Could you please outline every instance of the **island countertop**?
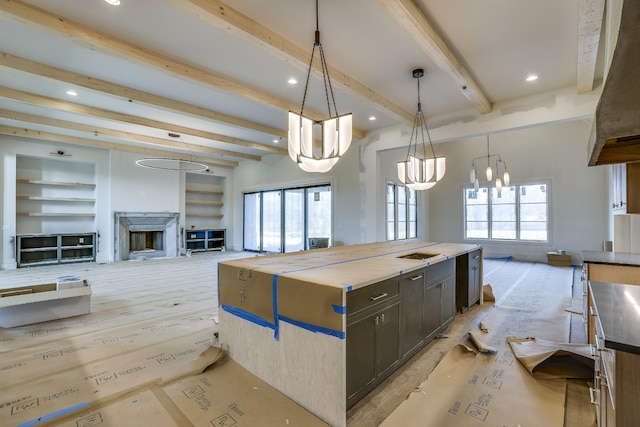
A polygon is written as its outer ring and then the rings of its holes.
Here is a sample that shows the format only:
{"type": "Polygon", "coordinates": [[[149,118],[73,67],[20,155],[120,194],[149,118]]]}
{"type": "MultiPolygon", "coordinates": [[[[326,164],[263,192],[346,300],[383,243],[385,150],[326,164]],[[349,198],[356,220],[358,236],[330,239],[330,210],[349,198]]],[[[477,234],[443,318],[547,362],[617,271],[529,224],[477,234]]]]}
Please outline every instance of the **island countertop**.
{"type": "Polygon", "coordinates": [[[585,263],[618,265],[633,266],[640,266],[640,254],[636,253],[613,252],[599,251],[592,251],[582,250],[582,259],[585,263]]]}
{"type": "Polygon", "coordinates": [[[219,301],[221,308],[252,321],[277,330],[279,320],[283,317],[304,323],[336,331],[344,331],[344,314],[346,310],[346,293],[367,286],[411,272],[480,249],[480,245],[431,242],[403,242],[393,241],[344,246],[239,259],[219,263],[218,273],[219,301]]]}
{"type": "Polygon", "coordinates": [[[634,285],[610,283],[606,282],[590,282],[590,287],[602,328],[606,347],[612,349],[636,354],[640,354],[640,330],[637,326],[640,322],[640,286],[634,285]]]}

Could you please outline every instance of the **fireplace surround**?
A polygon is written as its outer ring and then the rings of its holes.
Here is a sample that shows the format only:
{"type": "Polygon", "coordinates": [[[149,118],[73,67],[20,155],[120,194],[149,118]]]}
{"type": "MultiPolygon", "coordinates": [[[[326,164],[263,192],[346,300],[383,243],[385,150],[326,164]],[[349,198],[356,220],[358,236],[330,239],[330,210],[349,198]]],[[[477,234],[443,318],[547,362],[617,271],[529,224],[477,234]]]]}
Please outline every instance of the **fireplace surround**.
{"type": "Polygon", "coordinates": [[[178,227],[179,213],[163,212],[114,212],[114,222],[115,240],[114,261],[119,261],[144,258],[169,257],[177,257],[179,253],[179,238],[178,227]]]}

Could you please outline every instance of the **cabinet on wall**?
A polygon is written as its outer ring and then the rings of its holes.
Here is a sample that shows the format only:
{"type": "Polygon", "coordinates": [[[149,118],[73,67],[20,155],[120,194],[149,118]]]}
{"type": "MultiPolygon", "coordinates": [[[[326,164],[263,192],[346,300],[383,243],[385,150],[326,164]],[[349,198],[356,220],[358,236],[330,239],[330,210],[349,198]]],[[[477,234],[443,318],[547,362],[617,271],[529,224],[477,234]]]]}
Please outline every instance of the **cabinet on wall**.
{"type": "Polygon", "coordinates": [[[614,214],[626,214],[624,213],[635,214],[640,213],[640,163],[622,163],[620,164],[613,164],[611,169],[612,173],[612,210],[614,214]]]}
{"type": "Polygon", "coordinates": [[[482,254],[481,249],[456,257],[456,311],[463,313],[472,306],[480,301],[482,283],[481,258],[482,254]]]}
{"type": "Polygon", "coordinates": [[[42,234],[25,234],[16,236],[16,255],[18,267],[65,263],[95,261],[95,243],[96,233],[66,234],[42,234]]]}
{"type": "Polygon", "coordinates": [[[200,230],[191,230],[187,231],[186,246],[187,249],[193,251],[209,251],[214,250],[225,251],[225,239],[226,229],[202,229],[200,230]]]}

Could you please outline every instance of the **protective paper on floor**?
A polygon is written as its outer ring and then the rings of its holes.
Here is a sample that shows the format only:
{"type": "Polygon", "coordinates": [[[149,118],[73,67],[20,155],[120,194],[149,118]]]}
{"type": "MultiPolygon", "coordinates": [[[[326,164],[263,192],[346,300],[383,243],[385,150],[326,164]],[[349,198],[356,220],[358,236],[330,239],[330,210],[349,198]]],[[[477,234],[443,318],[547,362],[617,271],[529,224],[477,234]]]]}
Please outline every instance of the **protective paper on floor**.
{"type": "Polygon", "coordinates": [[[515,355],[522,364],[534,377],[547,379],[556,378],[580,378],[589,379],[593,378],[594,366],[594,357],[591,353],[590,346],[585,344],[559,343],[533,338],[507,338],[509,343],[515,355]]]}
{"type": "Polygon", "coordinates": [[[563,427],[566,379],[536,379],[518,362],[507,340],[509,336],[539,337],[543,339],[565,342],[569,340],[570,316],[565,310],[571,303],[572,270],[556,268],[543,264],[533,264],[530,268],[514,269],[519,274],[506,277],[511,281],[511,286],[499,283],[493,288],[502,290],[500,294],[496,293],[497,304],[481,322],[488,332],[477,330],[484,342],[497,350],[497,354],[482,354],[468,350],[475,347],[469,339],[466,346],[455,346],[443,359],[425,382],[383,422],[382,426],[416,425],[418,419],[420,427],[498,426],[537,425],[548,427],[563,427]]]}

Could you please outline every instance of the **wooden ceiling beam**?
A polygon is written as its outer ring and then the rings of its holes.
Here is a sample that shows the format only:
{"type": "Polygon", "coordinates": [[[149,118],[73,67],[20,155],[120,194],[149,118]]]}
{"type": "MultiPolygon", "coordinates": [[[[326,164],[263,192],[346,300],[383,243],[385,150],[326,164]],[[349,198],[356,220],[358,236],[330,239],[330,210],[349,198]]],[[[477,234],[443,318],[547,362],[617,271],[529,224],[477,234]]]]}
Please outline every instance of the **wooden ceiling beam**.
{"type": "Polygon", "coordinates": [[[492,105],[481,89],[435,29],[414,0],[378,0],[385,10],[398,24],[405,31],[414,39],[431,60],[453,80],[460,91],[475,107],[482,114],[491,112],[492,105]]]}
{"type": "MultiPolygon", "coordinates": [[[[34,25],[63,34],[71,38],[118,55],[122,57],[131,59],[155,68],[160,71],[167,72],[184,79],[195,81],[208,86],[250,99],[286,111],[292,110],[296,112],[300,105],[295,104],[290,101],[252,87],[242,82],[236,81],[207,70],[197,68],[156,52],[146,49],[110,35],[50,13],[44,10],[17,0],[5,0],[0,3],[0,12],[8,18],[34,25]]],[[[360,139],[364,137],[364,131],[354,128],[353,136],[360,139]]],[[[316,112],[308,111],[308,117],[319,120],[323,117],[316,112]]]]}
{"type": "Polygon", "coordinates": [[[280,148],[241,139],[218,134],[136,116],[121,113],[47,97],[6,87],[0,86],[0,97],[13,100],[32,105],[103,119],[124,123],[149,127],[175,133],[194,136],[271,153],[283,155],[288,155],[287,149],[280,148]]]}
{"type": "Polygon", "coordinates": [[[598,53],[603,23],[605,4],[605,0],[580,0],[578,43],[577,89],[578,94],[588,93],[593,90],[598,53]]]}
{"type": "Polygon", "coordinates": [[[75,131],[89,133],[97,137],[106,137],[119,139],[132,142],[155,145],[180,150],[186,150],[203,154],[207,154],[219,156],[233,157],[260,161],[260,157],[252,155],[213,148],[200,145],[187,143],[180,140],[159,138],[135,133],[116,130],[57,119],[55,119],[3,109],[0,109],[0,117],[11,120],[75,131]]]}
{"type": "Polygon", "coordinates": [[[3,66],[35,75],[52,79],[125,99],[133,102],[137,102],[155,107],[185,114],[191,116],[210,120],[275,136],[287,138],[287,132],[282,130],[228,115],[179,101],[130,88],[57,68],[6,53],[0,51],[0,66],[3,66]]]}
{"type": "MultiPolygon", "coordinates": [[[[264,50],[305,71],[308,70],[310,59],[310,52],[290,41],[219,0],[167,0],[172,4],[211,25],[226,32],[258,46],[264,50]]],[[[408,112],[350,76],[329,65],[329,73],[333,84],[337,84],[342,88],[377,109],[397,119],[413,122],[415,113],[408,112]]],[[[318,79],[323,79],[322,68],[316,60],[313,65],[313,73],[318,79]]]]}
{"type": "Polygon", "coordinates": [[[223,160],[200,156],[186,155],[174,152],[149,148],[126,145],[110,142],[60,134],[29,129],[0,125],[0,134],[29,138],[47,141],[52,141],[67,144],[85,146],[109,150],[114,150],[137,153],[149,156],[153,156],[170,158],[193,161],[208,164],[212,164],[229,167],[237,167],[239,163],[235,161],[223,160]]]}

